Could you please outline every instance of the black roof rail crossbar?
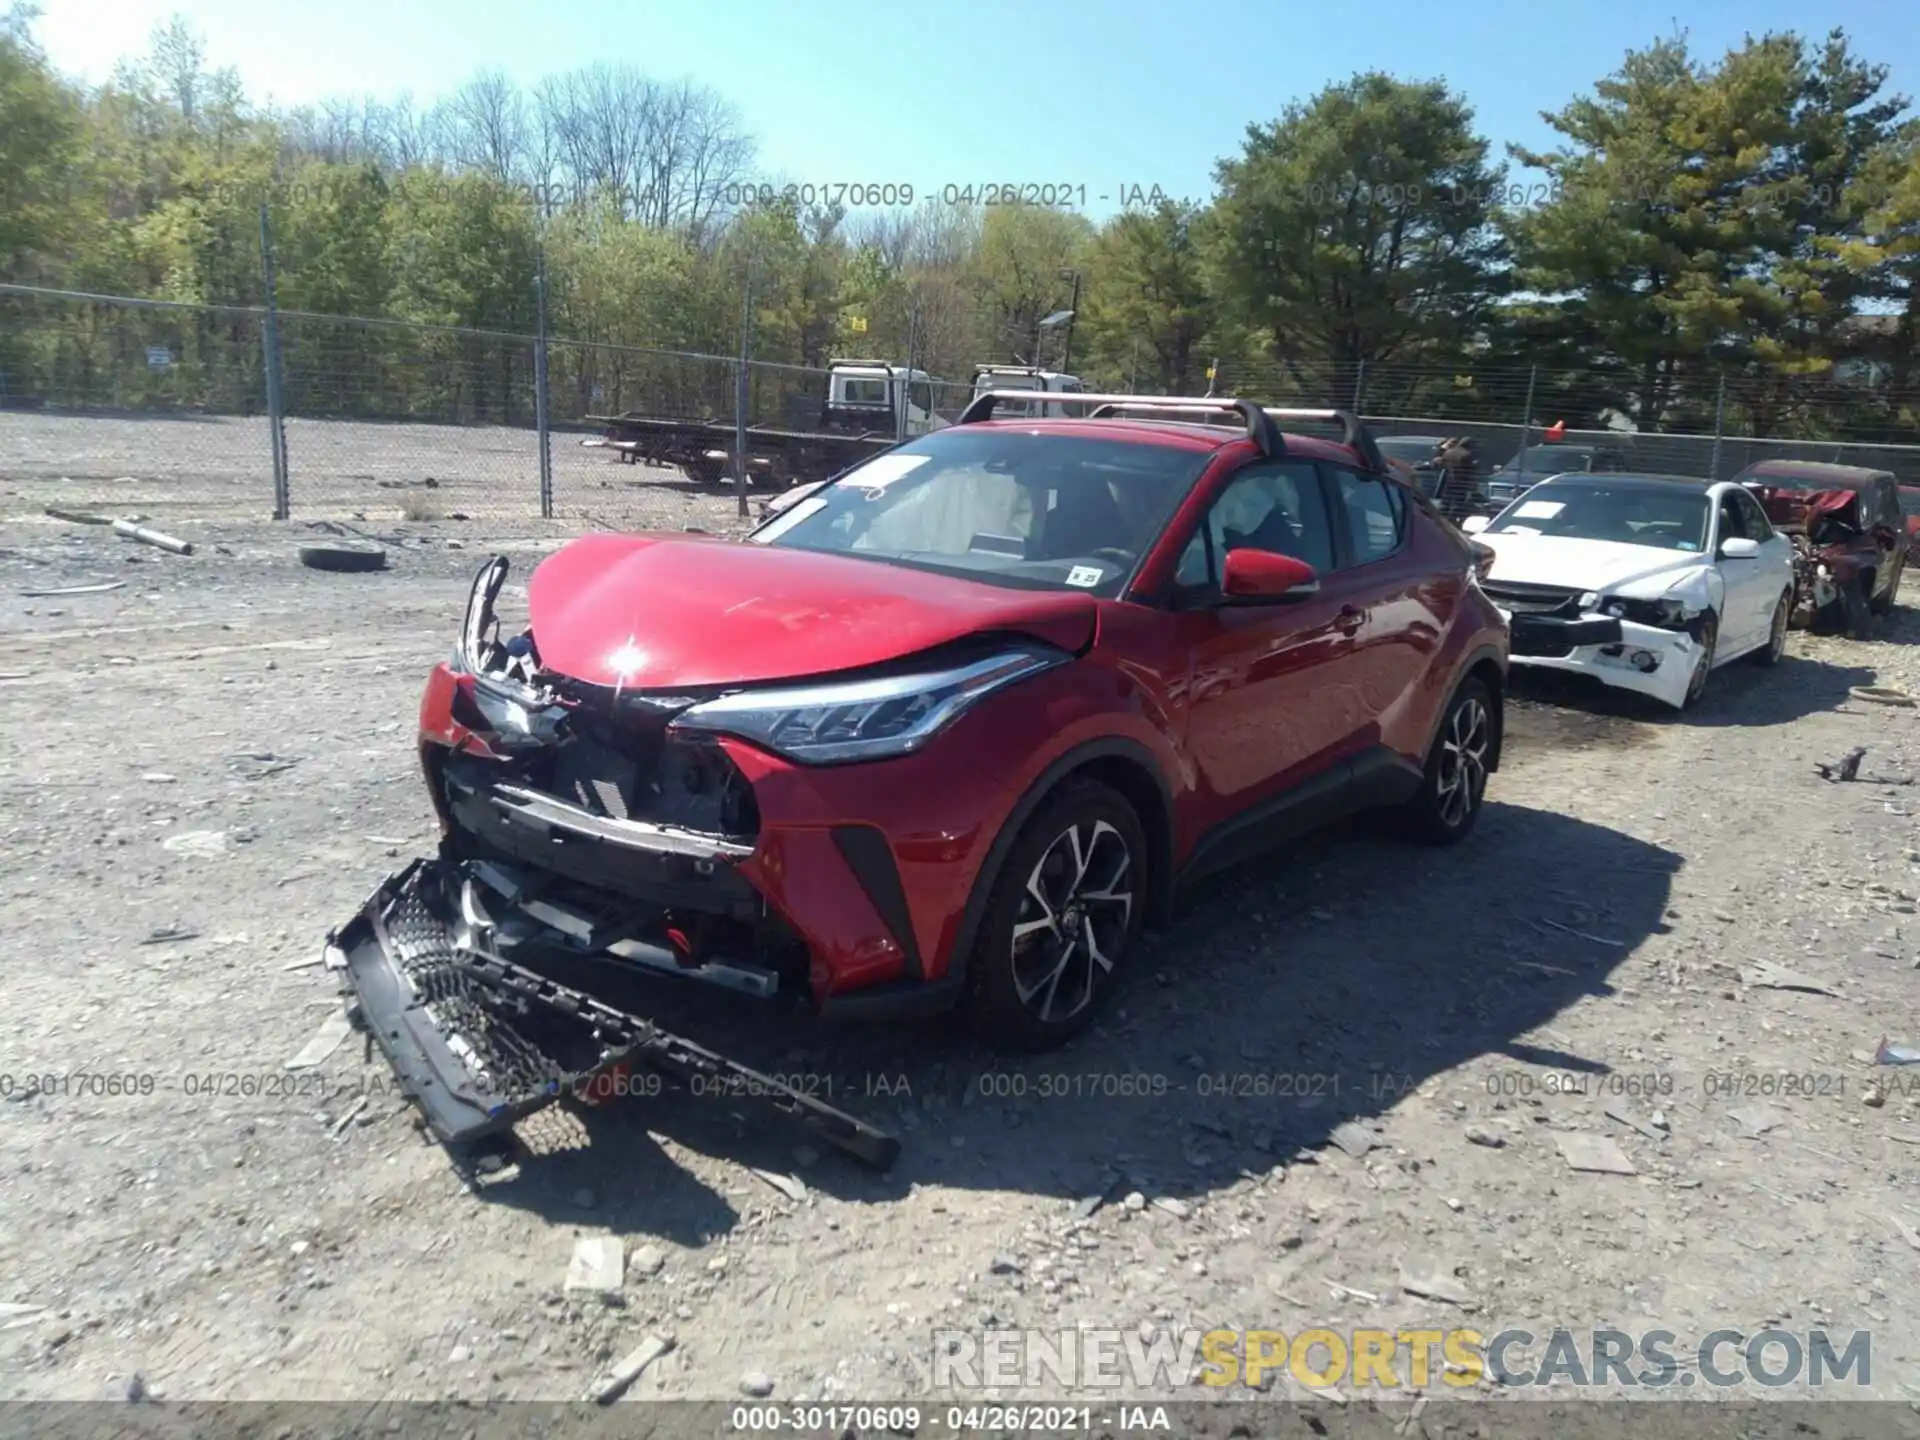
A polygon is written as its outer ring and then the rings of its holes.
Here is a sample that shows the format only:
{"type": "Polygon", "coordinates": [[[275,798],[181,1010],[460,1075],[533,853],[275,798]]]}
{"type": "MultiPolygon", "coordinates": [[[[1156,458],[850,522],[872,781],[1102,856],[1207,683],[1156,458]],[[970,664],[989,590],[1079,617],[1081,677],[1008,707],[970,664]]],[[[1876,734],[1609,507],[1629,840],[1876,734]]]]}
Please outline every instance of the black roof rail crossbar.
{"type": "Polygon", "coordinates": [[[1339,409],[1313,409],[1269,407],[1265,413],[1277,420],[1310,420],[1337,423],[1343,428],[1343,442],[1355,449],[1370,470],[1380,471],[1386,468],[1384,460],[1370,431],[1362,420],[1353,412],[1339,409]]]}
{"type": "Polygon", "coordinates": [[[1236,413],[1245,421],[1247,436],[1269,457],[1284,453],[1284,443],[1268,412],[1250,400],[1222,397],[1174,397],[1074,392],[1038,392],[1031,390],[997,390],[978,393],[959,416],[958,425],[989,421],[999,400],[1030,402],[1038,395],[1048,396],[1047,403],[1066,403],[1090,407],[1086,418],[1111,418],[1114,411],[1122,409],[1199,412],[1219,414],[1236,413]]]}

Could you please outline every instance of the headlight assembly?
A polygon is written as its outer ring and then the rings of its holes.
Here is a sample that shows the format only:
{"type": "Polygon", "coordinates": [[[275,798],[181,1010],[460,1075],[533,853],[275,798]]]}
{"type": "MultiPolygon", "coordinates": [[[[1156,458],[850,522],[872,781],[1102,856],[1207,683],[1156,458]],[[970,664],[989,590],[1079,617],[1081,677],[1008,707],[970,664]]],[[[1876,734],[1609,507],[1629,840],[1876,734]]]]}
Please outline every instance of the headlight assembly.
{"type": "Polygon", "coordinates": [[[1603,613],[1616,618],[1665,629],[1683,629],[1686,622],[1685,607],[1681,601],[1669,598],[1641,599],[1614,597],[1603,601],[1600,607],[1603,613]]]}
{"type": "Polygon", "coordinates": [[[691,707],[672,721],[673,730],[728,734],[754,742],[803,763],[830,763],[888,758],[915,752],[987,695],[1071,660],[1064,652],[1036,647],[1019,647],[959,666],[874,679],[740,691],[691,707]]]}

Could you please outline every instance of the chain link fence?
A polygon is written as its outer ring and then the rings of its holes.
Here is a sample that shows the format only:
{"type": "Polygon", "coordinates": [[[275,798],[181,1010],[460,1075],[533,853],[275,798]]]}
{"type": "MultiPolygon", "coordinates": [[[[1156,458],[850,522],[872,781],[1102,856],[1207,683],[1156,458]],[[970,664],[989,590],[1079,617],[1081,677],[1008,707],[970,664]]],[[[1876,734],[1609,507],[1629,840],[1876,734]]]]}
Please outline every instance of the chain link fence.
{"type": "MultiPolygon", "coordinates": [[[[740,429],[815,430],[827,389],[827,370],[765,361],[403,322],[105,296],[0,285],[0,515],[40,514],[47,506],[207,518],[554,519],[612,524],[673,522],[676,495],[689,506],[728,484],[740,429]],[[624,463],[601,440],[607,418],[626,414],[710,425],[711,451],[694,472],[624,463]]],[[[1557,446],[1592,446],[1608,463],[1664,473],[1727,477],[1752,461],[1775,456],[1873,465],[1920,485],[1920,376],[1887,366],[1779,380],[1662,377],[1651,390],[1610,373],[1518,367],[1327,367],[1312,373],[1277,364],[1226,360],[1213,368],[1213,390],[1281,405],[1357,409],[1380,437],[1475,437],[1486,467],[1514,462],[1525,440],[1528,470],[1550,469],[1567,452],[1547,443],[1544,428],[1567,416],[1608,416],[1605,427],[1564,430],[1557,446]],[[1610,414],[1609,399],[1624,393],[1654,418],[1610,414]]],[[[971,382],[932,380],[932,412],[952,423],[971,399],[971,382]]]]}

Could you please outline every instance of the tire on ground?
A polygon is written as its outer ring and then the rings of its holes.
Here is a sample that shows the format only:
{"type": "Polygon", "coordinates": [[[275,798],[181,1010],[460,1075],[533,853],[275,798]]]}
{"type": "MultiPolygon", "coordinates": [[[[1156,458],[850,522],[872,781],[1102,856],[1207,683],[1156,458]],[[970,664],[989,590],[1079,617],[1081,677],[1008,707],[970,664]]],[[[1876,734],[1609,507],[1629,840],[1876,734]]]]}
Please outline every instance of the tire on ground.
{"type": "Polygon", "coordinates": [[[339,573],[360,573],[383,570],[387,563],[385,550],[377,547],[320,544],[300,546],[299,560],[306,568],[339,573]]]}

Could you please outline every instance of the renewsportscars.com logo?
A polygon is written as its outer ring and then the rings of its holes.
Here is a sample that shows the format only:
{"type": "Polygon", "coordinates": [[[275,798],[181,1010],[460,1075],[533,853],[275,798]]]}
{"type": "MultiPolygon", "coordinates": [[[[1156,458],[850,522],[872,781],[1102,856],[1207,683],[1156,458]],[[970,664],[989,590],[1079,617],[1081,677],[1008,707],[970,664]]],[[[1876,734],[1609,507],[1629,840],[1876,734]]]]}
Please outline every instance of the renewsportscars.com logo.
{"type": "Polygon", "coordinates": [[[1864,1330],[1836,1337],[1823,1330],[1714,1330],[1695,1342],[1684,1342],[1675,1332],[1556,1329],[1542,1333],[1513,1327],[1489,1334],[1467,1328],[1433,1329],[1171,1330],[1145,1326],[1131,1331],[1090,1328],[1065,1330],[935,1331],[933,1374],[935,1386],[1003,1391],[1073,1388],[1161,1391],[1191,1387],[1268,1389],[1283,1378],[1311,1391],[1346,1385],[1386,1390],[1423,1389],[1434,1383],[1462,1390],[1486,1382],[1521,1389],[1568,1385],[1606,1390],[1684,1388],[1871,1386],[1872,1335],[1864,1330]]]}

